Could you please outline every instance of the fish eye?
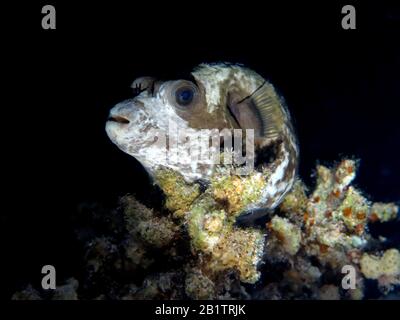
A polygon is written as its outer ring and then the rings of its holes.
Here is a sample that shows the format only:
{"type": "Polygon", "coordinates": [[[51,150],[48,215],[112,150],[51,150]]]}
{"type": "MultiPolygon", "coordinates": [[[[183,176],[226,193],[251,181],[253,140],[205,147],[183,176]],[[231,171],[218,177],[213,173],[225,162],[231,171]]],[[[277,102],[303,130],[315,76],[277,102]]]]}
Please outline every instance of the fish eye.
{"type": "Polygon", "coordinates": [[[197,86],[194,82],[187,80],[175,80],[177,81],[172,81],[167,84],[167,89],[168,97],[169,101],[174,107],[183,111],[191,108],[197,105],[197,101],[199,100],[200,94],[199,88],[197,86]]]}
{"type": "Polygon", "coordinates": [[[194,88],[186,86],[184,87],[178,88],[175,93],[175,98],[177,103],[182,106],[186,106],[190,104],[193,100],[195,93],[195,92],[194,88]]]}

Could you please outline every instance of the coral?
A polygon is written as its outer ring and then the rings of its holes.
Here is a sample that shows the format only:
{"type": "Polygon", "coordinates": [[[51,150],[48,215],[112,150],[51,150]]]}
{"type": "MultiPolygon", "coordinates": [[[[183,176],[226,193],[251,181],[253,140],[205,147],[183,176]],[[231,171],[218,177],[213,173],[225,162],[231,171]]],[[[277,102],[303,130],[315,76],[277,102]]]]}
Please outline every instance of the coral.
{"type": "Polygon", "coordinates": [[[215,210],[215,206],[219,207],[213,198],[211,193],[207,193],[196,202],[188,213],[186,222],[189,234],[191,236],[193,249],[208,255],[210,260],[208,268],[215,272],[224,269],[236,268],[240,273],[242,281],[253,283],[258,280],[259,274],[257,267],[261,260],[264,241],[264,236],[261,231],[254,229],[248,229],[244,230],[233,226],[234,220],[229,218],[229,214],[222,209],[215,210]]]}
{"type": "Polygon", "coordinates": [[[79,286],[79,282],[75,279],[71,278],[67,280],[66,284],[63,285],[56,288],[52,297],[52,300],[78,300],[77,290],[79,286]]]}
{"type": "Polygon", "coordinates": [[[241,280],[245,282],[253,283],[257,281],[259,277],[259,273],[257,267],[261,260],[264,243],[264,235],[260,230],[249,228],[245,230],[234,226],[235,219],[241,209],[249,204],[251,200],[249,200],[252,189],[259,197],[261,194],[261,189],[263,185],[255,175],[243,178],[236,176],[222,177],[220,172],[213,177],[210,190],[208,190],[191,205],[186,217],[186,223],[192,242],[193,249],[207,254],[210,258],[209,269],[213,272],[232,268],[239,271],[241,280]]]}
{"type": "Polygon", "coordinates": [[[322,255],[328,253],[333,259],[333,251],[339,248],[346,250],[353,248],[362,247],[366,242],[368,238],[365,229],[370,211],[370,203],[362,196],[361,192],[349,185],[355,176],[356,164],[354,160],[343,160],[332,170],[321,165],[317,167],[317,185],[305,205],[303,194],[301,197],[302,204],[296,209],[291,208],[287,209],[285,202],[281,208],[288,216],[292,216],[291,211],[295,211],[296,214],[305,208],[303,220],[306,231],[304,235],[304,242],[309,244],[306,249],[312,252],[317,246],[322,255]]]}
{"type": "Polygon", "coordinates": [[[200,269],[193,269],[188,272],[186,277],[185,286],[185,291],[188,296],[193,299],[211,299],[215,298],[216,291],[214,281],[213,281],[205,275],[204,275],[200,269]]]}
{"type": "Polygon", "coordinates": [[[295,255],[298,251],[300,247],[301,235],[301,231],[299,227],[289,222],[288,219],[279,217],[280,216],[274,216],[268,225],[269,228],[281,243],[284,250],[291,255],[295,255]]]}
{"type": "Polygon", "coordinates": [[[345,193],[343,201],[339,207],[335,212],[336,218],[341,220],[348,229],[348,230],[357,234],[362,234],[364,230],[367,219],[367,214],[369,209],[367,200],[362,196],[360,192],[356,190],[352,187],[349,187],[345,193]]]}
{"type": "Polygon", "coordinates": [[[77,291],[79,284],[77,280],[73,278],[68,278],[65,283],[58,287],[54,290],[42,290],[40,291],[33,288],[30,284],[24,289],[20,291],[15,293],[12,297],[13,300],[42,300],[46,299],[55,300],[78,300],[78,296],[77,291]]]}
{"type": "Polygon", "coordinates": [[[290,193],[288,193],[281,203],[280,207],[282,211],[290,213],[292,218],[295,218],[296,215],[301,217],[302,220],[303,216],[303,213],[306,211],[308,199],[306,192],[307,192],[307,188],[301,180],[296,180],[292,189],[290,193]]]}
{"type": "Polygon", "coordinates": [[[123,300],[136,300],[163,299],[181,299],[184,297],[180,294],[183,290],[182,276],[181,272],[172,271],[168,272],[150,275],[145,278],[141,286],[139,287],[133,284],[129,285],[126,291],[128,291],[120,298],[123,300]]]}
{"type": "Polygon", "coordinates": [[[121,199],[121,203],[124,207],[124,214],[128,229],[130,233],[143,241],[148,245],[160,248],[169,244],[176,237],[178,230],[178,226],[168,217],[154,215],[154,212],[138,202],[135,198],[126,196],[121,199]]]}
{"type": "Polygon", "coordinates": [[[188,183],[177,173],[170,170],[158,170],[155,178],[165,195],[165,206],[159,210],[148,208],[130,194],[120,198],[118,209],[106,210],[94,205],[81,207],[82,212],[94,212],[90,226],[102,225],[101,231],[83,229],[79,231],[83,245],[85,265],[80,277],[70,278],[53,292],[44,292],[29,285],[13,295],[13,299],[247,299],[358,299],[368,298],[366,287],[372,282],[383,295],[395,293],[400,281],[400,252],[384,239],[372,237],[368,229],[370,223],[388,222],[397,218],[398,206],[392,203],[371,203],[360,190],[351,185],[356,173],[357,162],[353,160],[343,160],[331,168],[317,165],[315,188],[309,191],[303,182],[298,179],[279,207],[265,216],[262,222],[247,227],[236,225],[237,218],[261,198],[267,172],[252,172],[246,176],[235,175],[231,167],[221,167],[214,173],[209,184],[188,183]],[[344,266],[351,266],[355,272],[355,289],[343,289],[342,284],[344,266]]]}
{"type": "Polygon", "coordinates": [[[337,286],[333,285],[325,285],[321,287],[319,291],[319,297],[317,297],[321,300],[336,300],[340,299],[339,289],[337,286]]]}
{"type": "Polygon", "coordinates": [[[13,300],[40,300],[43,298],[39,295],[41,294],[29,284],[27,287],[22,290],[15,293],[13,295],[11,298],[13,300]]]}
{"type": "MultiPolygon", "coordinates": [[[[248,228],[244,230],[234,226],[237,217],[246,206],[260,199],[262,189],[265,184],[265,179],[258,171],[243,177],[227,173],[232,168],[228,167],[217,171],[213,176],[209,188],[199,196],[199,188],[185,182],[179,173],[168,170],[158,170],[155,175],[156,179],[166,196],[166,207],[174,212],[173,216],[178,219],[175,223],[180,224],[181,219],[185,226],[191,239],[191,246],[193,251],[204,255],[209,261],[207,265],[207,273],[216,274],[222,270],[235,269],[239,271],[240,279],[244,282],[254,283],[258,280],[259,274],[257,267],[261,260],[264,243],[264,235],[260,230],[248,228]]],[[[152,226],[158,238],[174,234],[169,230],[176,230],[173,223],[156,220],[159,224],[150,219],[146,226],[152,226]]],[[[133,230],[138,229],[143,222],[136,216],[133,230]]],[[[137,211],[146,212],[145,216],[151,216],[148,209],[141,208],[137,211]]],[[[145,234],[151,232],[148,228],[141,228],[147,231],[140,237],[146,239],[145,234]]],[[[141,207],[137,203],[135,207],[141,207]]]]}
{"type": "Polygon", "coordinates": [[[393,286],[400,284],[400,252],[396,249],[389,249],[384,252],[381,256],[372,254],[364,253],[360,261],[361,271],[366,278],[378,280],[378,285],[380,286],[381,290],[387,293],[393,289],[393,286]]]}
{"type": "Polygon", "coordinates": [[[233,228],[230,232],[228,232],[223,236],[210,253],[211,255],[211,260],[208,267],[214,271],[234,269],[238,270],[241,281],[249,283],[254,283],[259,279],[260,273],[257,269],[261,261],[263,252],[264,236],[261,231],[255,230],[245,230],[233,228]]]}
{"type": "Polygon", "coordinates": [[[266,183],[265,175],[268,174],[265,172],[262,174],[257,171],[245,176],[240,176],[232,174],[227,174],[225,170],[220,170],[211,178],[211,186],[210,188],[214,198],[217,203],[222,203],[225,207],[228,214],[235,217],[250,205],[253,203],[257,203],[261,199],[263,190],[266,183]]]}
{"type": "Polygon", "coordinates": [[[174,215],[178,217],[182,217],[189,208],[191,204],[200,194],[200,186],[197,184],[190,184],[186,182],[182,176],[171,170],[167,169],[160,170],[156,171],[155,177],[157,183],[166,195],[166,201],[165,205],[167,209],[174,213],[174,215]]]}
{"type": "Polygon", "coordinates": [[[368,219],[372,222],[380,221],[381,222],[388,222],[386,221],[394,220],[397,216],[397,212],[399,211],[399,207],[393,203],[381,203],[377,202],[379,203],[374,203],[371,209],[371,213],[368,219]]]}
{"type": "MultiPolygon", "coordinates": [[[[299,227],[303,229],[300,249],[295,245],[293,251],[301,255],[302,250],[308,259],[314,258],[320,267],[321,273],[329,272],[335,274],[337,279],[340,279],[341,269],[344,265],[352,265],[357,271],[357,288],[345,294],[350,299],[362,299],[364,286],[362,274],[367,278],[374,279],[383,278],[388,282],[389,275],[382,270],[391,270],[390,278],[395,282],[396,268],[398,250],[392,249],[388,251],[388,257],[383,260],[378,260],[363,252],[368,246],[375,245],[377,241],[371,238],[366,227],[372,214],[377,215],[382,222],[396,217],[398,208],[395,204],[371,203],[364,197],[360,191],[350,185],[355,176],[356,164],[355,160],[344,160],[331,169],[321,165],[317,166],[317,182],[314,190],[307,199],[307,191],[301,182],[297,182],[280,206],[281,214],[289,218],[284,220],[275,216],[268,225],[268,228],[276,232],[278,220],[283,226],[278,238],[280,238],[282,247],[288,246],[292,227],[288,227],[288,219],[299,227]],[[303,211],[303,221],[298,218],[303,211]]],[[[267,252],[279,258],[279,245],[270,245],[267,252]]],[[[299,259],[291,259],[295,270],[299,259]]],[[[306,272],[302,271],[303,277],[306,272]]]]}

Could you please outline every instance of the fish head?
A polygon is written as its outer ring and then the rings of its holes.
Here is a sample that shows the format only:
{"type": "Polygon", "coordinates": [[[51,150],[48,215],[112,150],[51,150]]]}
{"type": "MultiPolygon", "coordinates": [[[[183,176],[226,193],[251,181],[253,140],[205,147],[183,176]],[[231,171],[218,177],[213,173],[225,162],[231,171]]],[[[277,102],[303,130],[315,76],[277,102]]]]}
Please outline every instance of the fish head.
{"type": "Polygon", "coordinates": [[[165,81],[158,81],[149,77],[142,77],[135,80],[132,85],[139,93],[133,98],[116,104],[110,111],[106,127],[106,131],[111,141],[123,151],[136,158],[147,170],[151,175],[162,166],[178,171],[189,181],[202,178],[205,171],[211,173],[212,163],[196,163],[188,152],[186,140],[190,136],[198,136],[202,129],[232,127],[231,119],[224,115],[223,110],[217,109],[212,112],[208,111],[205,88],[202,82],[197,82],[194,77],[191,81],[186,79],[165,81]],[[177,149],[175,153],[171,151],[175,142],[177,149]],[[177,132],[185,134],[178,136],[177,132]]]}

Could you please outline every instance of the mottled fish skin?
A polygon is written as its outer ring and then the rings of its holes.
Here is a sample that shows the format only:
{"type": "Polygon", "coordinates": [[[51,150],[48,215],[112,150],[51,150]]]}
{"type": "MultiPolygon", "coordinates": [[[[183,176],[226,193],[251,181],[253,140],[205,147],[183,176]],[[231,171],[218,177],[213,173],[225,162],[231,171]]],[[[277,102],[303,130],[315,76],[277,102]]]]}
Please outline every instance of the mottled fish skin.
{"type": "MultiPolygon", "coordinates": [[[[193,71],[192,75],[195,81],[182,80],[161,82],[149,77],[137,78],[132,85],[139,94],[132,99],[124,101],[113,107],[106,125],[106,130],[109,137],[120,149],[136,158],[147,170],[151,175],[162,166],[178,171],[189,182],[201,179],[207,181],[213,173],[216,165],[212,163],[196,163],[188,154],[187,159],[180,154],[179,162],[166,161],[164,152],[155,141],[153,129],[168,135],[171,122],[180,130],[184,129],[195,136],[201,129],[254,129],[256,141],[256,156],[267,150],[274,150],[272,160],[265,164],[271,173],[267,178],[267,184],[263,193],[262,206],[271,209],[275,208],[293,185],[296,176],[299,152],[297,140],[288,110],[283,100],[277,93],[271,84],[255,72],[240,65],[221,63],[216,64],[202,64],[193,71]],[[175,99],[177,91],[188,87],[195,92],[192,102],[185,106],[179,105],[175,99]]],[[[254,207],[261,206],[258,202],[254,207]]],[[[180,142],[176,146],[180,148],[180,142]]]]}

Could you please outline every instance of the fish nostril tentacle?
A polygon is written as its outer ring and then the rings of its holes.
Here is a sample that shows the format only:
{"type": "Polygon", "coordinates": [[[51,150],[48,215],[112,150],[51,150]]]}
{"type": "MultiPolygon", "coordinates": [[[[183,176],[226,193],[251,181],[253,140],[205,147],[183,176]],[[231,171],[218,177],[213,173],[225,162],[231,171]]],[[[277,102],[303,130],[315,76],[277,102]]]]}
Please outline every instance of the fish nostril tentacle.
{"type": "Polygon", "coordinates": [[[130,122],[127,118],[120,116],[113,115],[108,117],[108,121],[116,122],[122,124],[128,124],[130,122]]]}

